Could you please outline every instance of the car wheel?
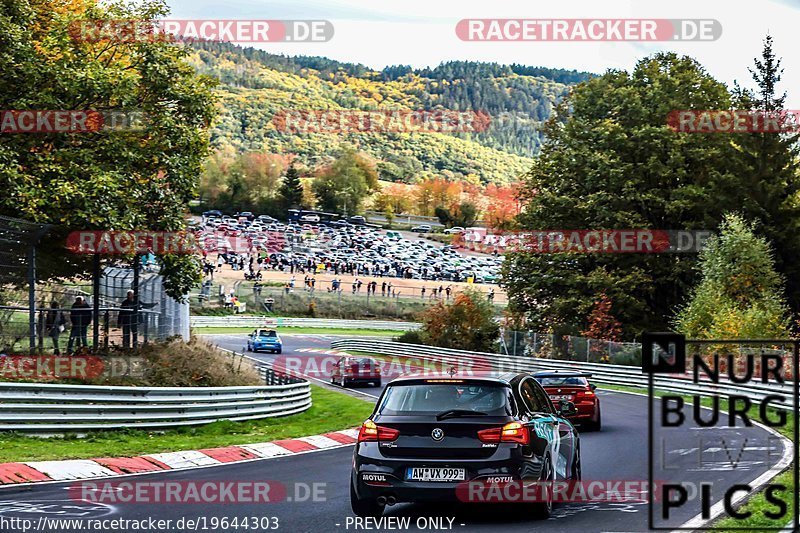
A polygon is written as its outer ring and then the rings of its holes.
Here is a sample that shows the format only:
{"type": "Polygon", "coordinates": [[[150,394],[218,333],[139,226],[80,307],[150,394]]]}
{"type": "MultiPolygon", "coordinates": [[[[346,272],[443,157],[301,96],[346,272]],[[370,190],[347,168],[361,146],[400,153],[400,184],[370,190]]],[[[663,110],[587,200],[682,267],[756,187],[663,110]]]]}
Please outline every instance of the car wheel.
{"type": "Polygon", "coordinates": [[[596,417],[596,419],[586,423],[586,427],[587,431],[600,431],[602,426],[602,421],[600,408],[598,406],[596,417]]]}
{"type": "Polygon", "coordinates": [[[381,380],[377,380],[379,381],[374,382],[375,387],[381,387],[382,383],[381,380]]]}
{"type": "Polygon", "coordinates": [[[283,353],[282,352],[282,349],[278,349],[276,353],[279,354],[283,353]]]}
{"type": "Polygon", "coordinates": [[[549,518],[552,512],[553,502],[553,493],[552,489],[553,473],[550,457],[546,456],[540,479],[542,486],[541,492],[543,501],[533,503],[533,514],[535,519],[543,520],[549,518]]]}
{"type": "Polygon", "coordinates": [[[352,481],[350,487],[350,495],[351,509],[356,516],[363,517],[380,517],[383,512],[384,506],[379,505],[375,499],[359,499],[356,493],[352,481]]]}

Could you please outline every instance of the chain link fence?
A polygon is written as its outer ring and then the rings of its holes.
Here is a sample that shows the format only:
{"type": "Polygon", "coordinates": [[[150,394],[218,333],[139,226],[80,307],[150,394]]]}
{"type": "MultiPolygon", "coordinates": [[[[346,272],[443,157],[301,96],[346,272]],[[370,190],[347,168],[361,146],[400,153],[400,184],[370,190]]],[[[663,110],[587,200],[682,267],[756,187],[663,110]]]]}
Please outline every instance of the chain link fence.
{"type": "Polygon", "coordinates": [[[500,343],[500,351],[506,355],[523,356],[557,360],[637,366],[641,365],[642,352],[640,343],[628,342],[617,342],[573,336],[502,329],[500,343]]]}
{"type": "Polygon", "coordinates": [[[165,294],[162,277],[155,270],[141,272],[138,282],[138,309],[129,293],[134,291],[134,273],[132,267],[110,266],[102,269],[99,284],[97,315],[95,315],[95,297],[92,282],[79,282],[37,285],[34,290],[35,302],[33,309],[33,333],[30,322],[31,310],[25,290],[6,287],[0,294],[0,349],[4,353],[19,353],[29,351],[31,335],[37,352],[44,353],[72,353],[86,348],[135,347],[144,343],[180,336],[185,340],[189,340],[189,303],[177,301],[165,294]]]}

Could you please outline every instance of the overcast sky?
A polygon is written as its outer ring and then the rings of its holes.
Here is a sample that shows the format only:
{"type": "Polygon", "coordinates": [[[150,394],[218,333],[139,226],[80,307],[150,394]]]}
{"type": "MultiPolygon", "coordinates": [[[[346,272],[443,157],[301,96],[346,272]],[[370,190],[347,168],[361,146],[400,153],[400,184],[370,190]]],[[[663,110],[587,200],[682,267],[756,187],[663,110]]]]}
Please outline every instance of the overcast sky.
{"type": "Polygon", "coordinates": [[[434,66],[445,60],[477,60],[571,69],[600,73],[609,68],[630,69],[638,59],[656,51],[670,50],[696,58],[715,77],[729,84],[736,80],[748,87],[752,86],[748,68],[760,53],[762,40],[768,32],[774,36],[776,53],[783,58],[784,78],[780,88],[788,93],[787,108],[800,109],[800,0],[557,0],[546,2],[539,0],[500,0],[491,2],[470,0],[284,0],[167,0],[173,11],[171,17],[186,19],[328,19],[334,24],[335,37],[327,43],[275,43],[254,45],[268,51],[293,55],[319,55],[343,61],[362,63],[377,69],[394,64],[409,64],[415,67],[434,66]],[[711,42],[614,43],[580,42],[463,42],[455,34],[455,24],[463,18],[622,18],[717,19],[723,28],[721,39],[711,42]]]}

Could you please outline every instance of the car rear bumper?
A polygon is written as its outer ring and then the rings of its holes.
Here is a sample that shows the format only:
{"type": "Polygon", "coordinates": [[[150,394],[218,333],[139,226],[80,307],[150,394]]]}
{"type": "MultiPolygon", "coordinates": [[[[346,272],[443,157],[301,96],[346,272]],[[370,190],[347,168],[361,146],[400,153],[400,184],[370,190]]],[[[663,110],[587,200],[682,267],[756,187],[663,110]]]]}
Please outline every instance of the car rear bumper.
{"type": "Polygon", "coordinates": [[[274,344],[255,344],[253,349],[260,350],[280,350],[282,349],[282,345],[274,344]]]}
{"type": "Polygon", "coordinates": [[[381,381],[381,376],[366,377],[360,376],[344,376],[344,379],[349,383],[371,383],[381,381]]]}
{"type": "Polygon", "coordinates": [[[535,458],[523,459],[518,449],[509,447],[505,449],[498,449],[493,456],[487,459],[442,459],[374,458],[356,453],[355,467],[351,476],[358,497],[364,499],[393,496],[398,502],[434,502],[438,501],[457,502],[469,502],[469,482],[501,477],[504,481],[537,480],[541,469],[541,463],[535,458]],[[465,481],[440,482],[409,481],[405,479],[406,469],[410,467],[426,467],[437,467],[464,468],[466,472],[465,481]]]}

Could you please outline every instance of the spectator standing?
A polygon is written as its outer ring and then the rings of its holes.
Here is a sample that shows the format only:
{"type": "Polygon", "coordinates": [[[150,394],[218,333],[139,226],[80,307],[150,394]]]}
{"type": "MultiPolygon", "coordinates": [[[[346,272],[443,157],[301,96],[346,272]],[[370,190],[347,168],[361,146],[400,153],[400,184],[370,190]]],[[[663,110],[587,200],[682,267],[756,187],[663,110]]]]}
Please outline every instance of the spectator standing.
{"type": "Polygon", "coordinates": [[[133,325],[136,318],[136,303],[134,299],[134,291],[129,290],[125,298],[120,305],[120,310],[118,314],[118,325],[122,330],[122,344],[123,348],[130,348],[132,345],[131,341],[133,325]]]}
{"type": "Polygon", "coordinates": [[[60,355],[59,342],[59,336],[65,330],[66,319],[59,307],[59,303],[53,300],[46,316],[45,326],[48,336],[52,339],[55,355],[60,355]]]}
{"type": "Polygon", "coordinates": [[[75,301],[71,307],[70,315],[71,329],[67,349],[68,354],[73,354],[73,345],[77,348],[88,346],[87,331],[92,319],[92,313],[89,305],[82,296],[77,296],[75,301]]]}

